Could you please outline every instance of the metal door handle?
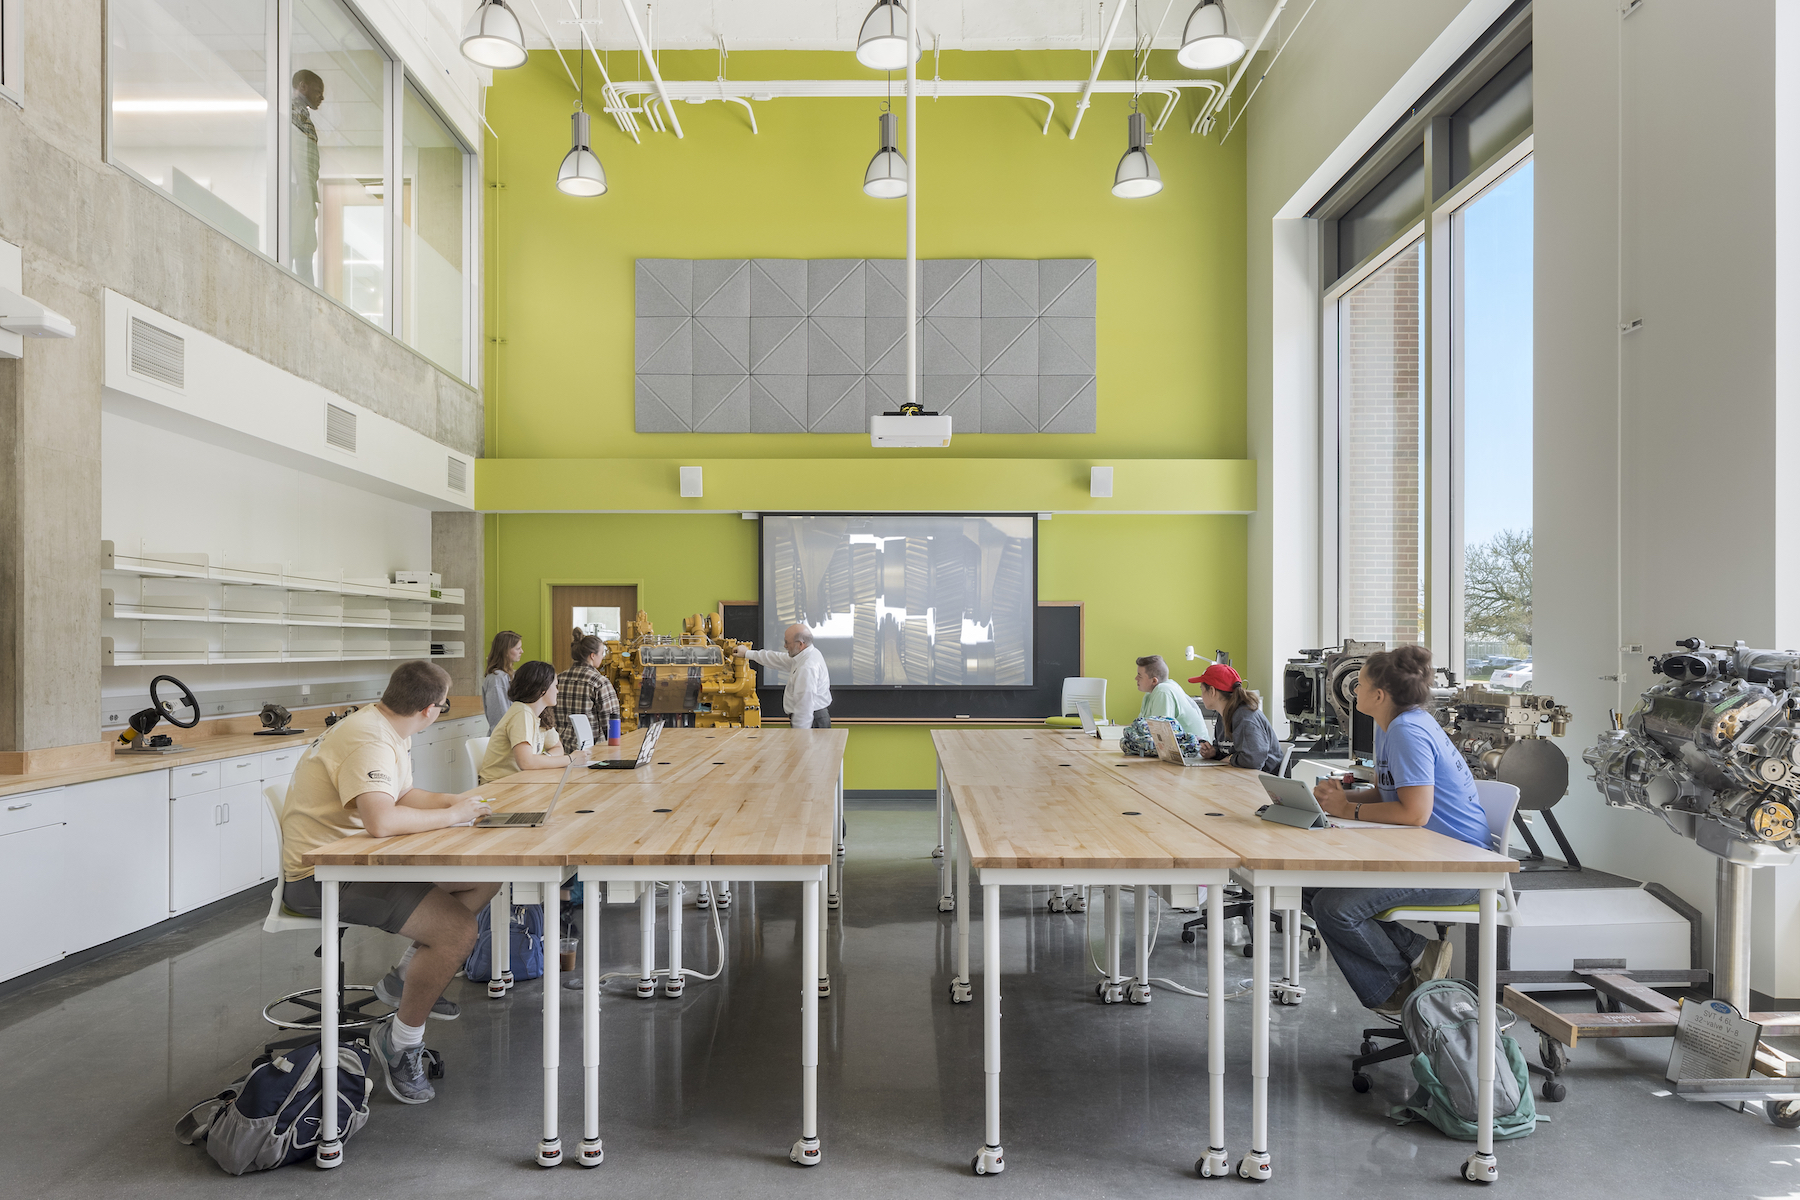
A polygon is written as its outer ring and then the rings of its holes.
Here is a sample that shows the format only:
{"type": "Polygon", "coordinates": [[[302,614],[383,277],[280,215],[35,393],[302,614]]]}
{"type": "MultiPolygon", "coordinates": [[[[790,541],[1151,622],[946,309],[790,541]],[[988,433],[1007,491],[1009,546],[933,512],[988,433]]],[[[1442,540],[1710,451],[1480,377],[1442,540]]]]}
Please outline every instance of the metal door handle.
{"type": "Polygon", "coordinates": [[[221,805],[214,805],[214,822],[216,826],[222,823],[221,818],[221,805]]]}
{"type": "Polygon", "coordinates": [[[224,823],[229,823],[231,819],[229,804],[227,802],[221,806],[224,812],[224,823]]]}
{"type": "Polygon", "coordinates": [[[190,777],[202,777],[208,773],[204,769],[203,770],[190,772],[190,777]]]}
{"type": "Polygon", "coordinates": [[[10,805],[7,811],[18,811],[32,807],[35,802],[27,802],[22,804],[10,805]]]}

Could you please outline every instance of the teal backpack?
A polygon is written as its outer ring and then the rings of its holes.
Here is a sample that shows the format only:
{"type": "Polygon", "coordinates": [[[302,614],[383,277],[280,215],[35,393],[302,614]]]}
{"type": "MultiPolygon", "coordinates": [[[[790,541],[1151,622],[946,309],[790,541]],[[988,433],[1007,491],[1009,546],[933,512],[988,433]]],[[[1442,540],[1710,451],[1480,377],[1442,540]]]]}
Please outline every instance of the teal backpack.
{"type": "MultiPolygon", "coordinates": [[[[1400,1125],[1423,1119],[1454,1139],[1476,1141],[1479,1028],[1478,994],[1465,980],[1445,979],[1424,983],[1410,995],[1403,1006],[1401,1024],[1410,1044],[1417,1050],[1411,1065],[1419,1087],[1407,1101],[1388,1110],[1400,1125]]],[[[1497,1141],[1531,1134],[1540,1118],[1536,1111],[1526,1063],[1516,1039],[1497,1029],[1493,1136],[1497,1141]]]]}

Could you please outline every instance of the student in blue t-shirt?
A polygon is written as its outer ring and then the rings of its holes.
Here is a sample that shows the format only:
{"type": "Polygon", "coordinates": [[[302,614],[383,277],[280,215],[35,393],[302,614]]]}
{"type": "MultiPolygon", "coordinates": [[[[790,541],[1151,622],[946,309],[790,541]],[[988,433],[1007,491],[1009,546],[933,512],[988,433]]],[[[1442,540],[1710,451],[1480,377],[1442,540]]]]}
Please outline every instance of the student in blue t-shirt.
{"type": "MultiPolygon", "coordinates": [[[[1336,776],[1323,779],[1313,793],[1328,815],[1357,820],[1427,828],[1482,848],[1490,845],[1487,823],[1471,772],[1438,723],[1423,707],[1434,679],[1430,652],[1420,645],[1405,645],[1371,655],[1362,667],[1356,691],[1357,710],[1375,721],[1376,787],[1347,790],[1336,776]]],[[[1376,914],[1400,906],[1472,904],[1478,897],[1473,889],[1323,889],[1304,889],[1303,900],[1344,975],[1364,1005],[1383,1015],[1397,1016],[1408,995],[1423,982],[1444,977],[1450,969],[1451,947],[1447,941],[1432,941],[1398,923],[1374,920],[1376,914]]]]}

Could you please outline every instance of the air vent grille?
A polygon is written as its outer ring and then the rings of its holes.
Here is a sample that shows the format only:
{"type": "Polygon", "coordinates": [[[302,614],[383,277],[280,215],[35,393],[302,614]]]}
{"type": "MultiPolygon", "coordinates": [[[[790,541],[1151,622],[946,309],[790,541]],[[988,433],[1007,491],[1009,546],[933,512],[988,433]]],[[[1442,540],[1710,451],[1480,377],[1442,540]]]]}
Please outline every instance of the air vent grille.
{"type": "Polygon", "coordinates": [[[352,411],[327,403],[325,436],[327,444],[342,450],[354,453],[357,447],[357,415],[352,411]]]}
{"type": "Polygon", "coordinates": [[[466,461],[454,456],[448,456],[448,474],[447,483],[450,490],[461,493],[467,493],[467,482],[468,465],[466,461]]]}
{"type": "Polygon", "coordinates": [[[185,370],[185,346],[183,338],[134,316],[130,328],[130,368],[134,373],[176,389],[184,388],[185,370]]]}

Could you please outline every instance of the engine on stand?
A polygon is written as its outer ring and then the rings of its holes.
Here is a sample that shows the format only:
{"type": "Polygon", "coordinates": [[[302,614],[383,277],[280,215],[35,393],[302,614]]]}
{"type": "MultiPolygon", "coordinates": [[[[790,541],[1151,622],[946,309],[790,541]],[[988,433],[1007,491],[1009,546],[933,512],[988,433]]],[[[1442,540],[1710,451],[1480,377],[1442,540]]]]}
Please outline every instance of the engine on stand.
{"type": "MultiPolygon", "coordinates": [[[[1497,780],[1519,787],[1518,812],[1541,812],[1570,870],[1580,870],[1580,861],[1550,810],[1567,792],[1569,775],[1568,757],[1548,738],[1564,736],[1572,713],[1549,696],[1494,691],[1481,682],[1458,687],[1433,688],[1429,708],[1478,780],[1497,780]]],[[[1532,861],[1542,861],[1543,854],[1526,820],[1515,814],[1515,823],[1529,846],[1532,861]]]]}
{"type": "Polygon", "coordinates": [[[760,727],[760,703],[756,690],[756,679],[748,660],[735,657],[738,640],[723,638],[721,617],[716,614],[696,614],[685,619],[681,635],[656,634],[646,613],[638,612],[636,619],[625,624],[621,639],[606,642],[607,652],[599,667],[618,692],[622,728],[636,728],[642,715],[659,715],[673,727],[760,727]]]}
{"type": "Polygon", "coordinates": [[[1369,655],[1386,649],[1385,643],[1346,640],[1341,646],[1307,650],[1285,663],[1283,689],[1284,710],[1297,753],[1336,755],[1351,753],[1352,733],[1358,722],[1369,722],[1355,712],[1355,690],[1361,667],[1369,655]],[[1311,739],[1313,744],[1302,749],[1302,740],[1311,739]]]}
{"type": "Polygon", "coordinates": [[[1800,813],[1800,652],[1751,649],[1740,640],[1727,651],[1692,637],[1678,643],[1680,651],[1650,657],[1651,671],[1667,679],[1643,692],[1637,707],[1582,755],[1608,805],[1652,812],[1677,833],[1719,857],[1713,992],[1745,1011],[1749,995],[1749,870],[1788,863],[1800,853],[1795,820],[1800,813]]]}

